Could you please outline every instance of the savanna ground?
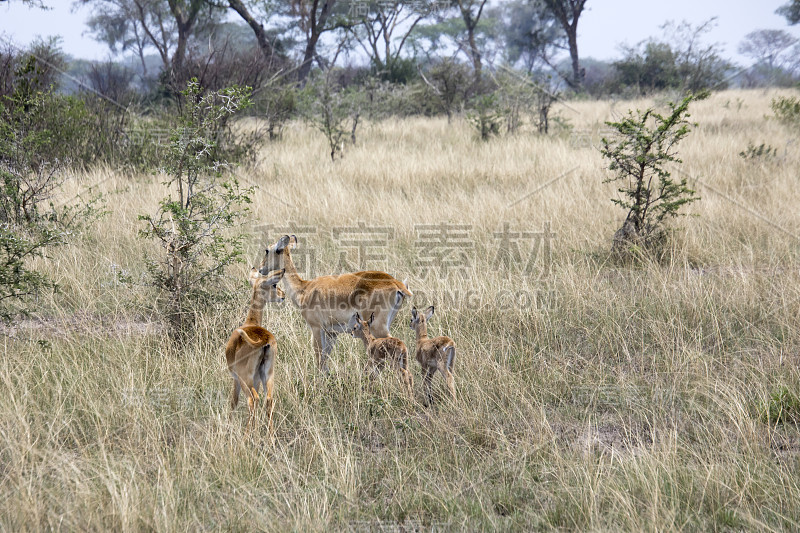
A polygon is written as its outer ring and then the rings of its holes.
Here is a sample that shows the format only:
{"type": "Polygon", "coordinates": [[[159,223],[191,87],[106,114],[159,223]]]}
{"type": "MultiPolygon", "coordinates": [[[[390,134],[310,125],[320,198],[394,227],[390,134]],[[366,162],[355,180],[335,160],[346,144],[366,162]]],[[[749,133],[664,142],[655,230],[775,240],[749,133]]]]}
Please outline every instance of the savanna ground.
{"type": "MultiPolygon", "coordinates": [[[[201,317],[186,347],[171,347],[150,307],[152,293],[140,282],[147,243],[137,236],[139,213],[153,213],[165,191],[161,177],[101,169],[73,177],[72,193],[92,184],[108,195],[109,214],[41,265],[61,286],[60,293],[39,299],[34,317],[5,329],[0,367],[0,530],[345,530],[368,531],[478,530],[800,530],[800,433],[796,424],[768,424],[762,414],[770,397],[782,387],[800,390],[798,142],[788,129],[767,118],[772,91],[728,91],[691,105],[698,126],[681,145],[682,168],[701,197],[674,226],[678,229],[666,261],[623,266],[609,258],[611,238],[625,215],[608,201],[615,193],[596,147],[603,121],[654,102],[573,102],[557,111],[583,134],[521,135],[479,143],[465,120],[409,119],[365,125],[343,159],[331,164],[321,135],[298,122],[289,126],[282,141],[265,145],[256,168],[238,170],[243,179],[258,185],[251,218],[248,257],[259,262],[264,245],[286,232],[298,233],[317,275],[337,272],[342,251],[347,262],[358,263],[357,251],[336,228],[370,227],[383,231],[365,264],[409,280],[416,307],[438,306],[429,333],[450,335],[457,342],[456,402],[423,407],[419,366],[413,361],[417,401],[404,399],[399,379],[387,372],[372,388],[361,374],[366,355],[360,341],[340,336],[327,378],[317,373],[309,332],[292,304],[268,305],[264,324],[279,338],[274,442],[262,431],[245,436],[246,406],[229,418],[230,377],[224,366],[223,345],[248,308],[247,265],[230,272],[236,302],[201,317]],[[750,143],[777,146],[778,156],[746,161],[738,155],[750,143]],[[421,225],[444,224],[453,240],[441,247],[421,225]],[[446,266],[430,269],[421,263],[446,251],[446,266]],[[118,282],[121,270],[133,283],[118,282]]],[[[407,302],[391,329],[414,349],[407,302]]]]}

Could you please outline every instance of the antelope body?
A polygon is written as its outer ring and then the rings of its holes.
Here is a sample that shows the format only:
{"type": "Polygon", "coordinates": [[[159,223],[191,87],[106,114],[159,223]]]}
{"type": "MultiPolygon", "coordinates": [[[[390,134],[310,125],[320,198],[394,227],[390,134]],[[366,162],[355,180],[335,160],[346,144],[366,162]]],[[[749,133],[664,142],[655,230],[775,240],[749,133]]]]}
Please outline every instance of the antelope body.
{"type": "Polygon", "coordinates": [[[277,269],[285,269],[284,287],[289,298],[299,310],[311,330],[319,369],[327,372],[327,357],[335,346],[337,335],[346,331],[349,321],[355,312],[363,316],[375,315],[371,333],[377,338],[388,337],[391,324],[406,297],[412,296],[411,291],[402,283],[387,273],[379,271],[363,271],[338,275],[323,276],[308,280],[301,279],[292,260],[290,248],[297,245],[296,236],[283,236],[275,244],[267,249],[260,270],[262,274],[277,269]]]}
{"type": "Polygon", "coordinates": [[[277,352],[277,342],[275,336],[262,326],[263,310],[267,302],[282,302],[286,294],[276,285],[284,275],[284,271],[274,271],[265,276],[259,274],[257,269],[253,268],[250,275],[250,281],[253,287],[250,309],[243,325],[233,331],[226,346],[226,361],[234,381],[231,405],[232,411],[238,404],[240,391],[243,386],[247,395],[249,412],[248,429],[255,423],[255,416],[259,398],[258,390],[263,388],[269,419],[269,430],[272,431],[273,389],[273,379],[274,363],[277,352]]]}

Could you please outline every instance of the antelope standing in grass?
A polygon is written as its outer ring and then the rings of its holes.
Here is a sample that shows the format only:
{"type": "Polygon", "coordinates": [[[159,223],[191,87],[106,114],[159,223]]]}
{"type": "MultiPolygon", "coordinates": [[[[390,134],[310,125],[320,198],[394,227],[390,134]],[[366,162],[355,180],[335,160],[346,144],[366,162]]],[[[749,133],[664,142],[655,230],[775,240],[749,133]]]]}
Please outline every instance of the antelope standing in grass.
{"type": "Polygon", "coordinates": [[[261,326],[264,308],[267,302],[282,302],[286,295],[277,285],[284,275],[284,270],[274,271],[264,276],[254,267],[251,271],[249,279],[253,288],[251,304],[244,324],[233,331],[226,346],[226,361],[234,380],[231,402],[231,410],[235,409],[238,404],[241,387],[247,392],[249,415],[247,427],[251,428],[255,423],[255,416],[259,398],[258,390],[263,387],[269,419],[269,431],[272,432],[273,392],[273,375],[275,358],[277,353],[277,343],[275,337],[268,330],[261,326]]]}
{"type": "Polygon", "coordinates": [[[351,318],[348,324],[348,330],[354,338],[360,338],[364,343],[369,359],[365,370],[372,380],[379,369],[383,368],[388,362],[399,370],[402,379],[410,398],[413,398],[413,379],[408,369],[408,349],[403,341],[394,337],[375,338],[371,333],[371,326],[374,320],[374,315],[371,315],[369,320],[363,320],[357,311],[351,318]]]}
{"type": "Polygon", "coordinates": [[[416,358],[422,367],[425,393],[429,406],[433,400],[431,391],[432,379],[438,369],[445,380],[452,399],[456,399],[453,374],[452,374],[455,355],[455,342],[447,336],[440,336],[430,339],[427,334],[427,321],[434,315],[434,306],[430,306],[421,313],[413,306],[410,326],[416,333],[417,338],[416,351],[416,358]]]}
{"type": "Polygon", "coordinates": [[[377,271],[363,271],[338,275],[324,276],[309,280],[301,279],[292,260],[290,249],[297,245],[297,237],[285,235],[267,249],[260,270],[262,274],[277,269],[285,269],[284,287],[289,298],[299,310],[311,330],[318,366],[323,372],[327,372],[327,357],[335,346],[337,335],[346,331],[350,319],[356,311],[362,316],[374,316],[372,332],[375,337],[388,337],[391,324],[405,298],[413,295],[407,286],[385,272],[377,271]]]}

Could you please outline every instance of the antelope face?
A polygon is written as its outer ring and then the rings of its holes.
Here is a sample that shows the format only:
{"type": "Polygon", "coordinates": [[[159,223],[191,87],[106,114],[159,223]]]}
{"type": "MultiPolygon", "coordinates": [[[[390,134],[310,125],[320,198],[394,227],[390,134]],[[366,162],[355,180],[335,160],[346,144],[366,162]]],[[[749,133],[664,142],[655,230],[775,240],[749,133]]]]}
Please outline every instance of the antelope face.
{"type": "Polygon", "coordinates": [[[374,319],[374,313],[372,313],[369,320],[362,320],[359,313],[357,311],[351,318],[347,326],[347,331],[355,338],[365,339],[370,333],[370,327],[374,319]]]}
{"type": "Polygon", "coordinates": [[[425,326],[427,321],[431,318],[434,312],[434,306],[430,306],[422,312],[418,312],[417,308],[413,306],[411,313],[412,317],[410,323],[410,329],[417,331],[420,327],[425,326]]]}
{"type": "Polygon", "coordinates": [[[259,269],[253,268],[249,277],[252,287],[258,287],[259,291],[264,295],[267,302],[282,303],[285,298],[285,294],[283,290],[277,286],[286,271],[284,269],[271,271],[268,275],[260,275],[259,269]]]}
{"type": "Polygon", "coordinates": [[[297,239],[293,234],[292,236],[284,235],[273,245],[266,249],[264,258],[258,270],[261,275],[268,275],[270,272],[284,268],[284,258],[290,246],[292,247],[297,244],[297,239]]]}

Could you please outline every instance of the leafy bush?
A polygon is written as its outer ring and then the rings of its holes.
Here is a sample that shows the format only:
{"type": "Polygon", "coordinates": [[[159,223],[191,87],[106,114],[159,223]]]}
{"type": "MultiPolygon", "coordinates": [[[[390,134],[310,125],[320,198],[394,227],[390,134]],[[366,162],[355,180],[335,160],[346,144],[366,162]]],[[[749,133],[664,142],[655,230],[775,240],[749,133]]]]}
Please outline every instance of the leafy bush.
{"type": "Polygon", "coordinates": [[[643,93],[679,87],[681,82],[678,72],[675,55],[669,43],[647,42],[641,51],[633,48],[627,50],[625,59],[613,63],[617,70],[620,84],[624,86],[636,87],[639,92],[643,93]]]}
{"type": "Polygon", "coordinates": [[[679,24],[667,23],[661,27],[666,31],[663,40],[651,39],[625,49],[623,59],[614,63],[617,74],[617,91],[629,93],[631,88],[640,94],[669,89],[678,89],[682,91],[698,91],[714,87],[723,89],[726,85],[726,75],[732,68],[728,62],[721,58],[721,49],[718,44],[704,45],[701,38],[713,29],[716,19],[711,19],[693,27],[685,22],[679,24]]]}
{"type": "Polygon", "coordinates": [[[83,115],[79,106],[62,105],[76,102],[56,97],[42,88],[35,59],[31,55],[15,74],[11,95],[0,95],[0,229],[0,319],[8,320],[18,312],[26,313],[25,301],[42,290],[55,288],[55,284],[43,274],[32,270],[28,266],[31,259],[43,256],[49,248],[64,242],[70,233],[77,230],[101,212],[97,208],[99,197],[93,197],[84,206],[70,205],[55,208],[53,200],[64,182],[63,174],[70,148],[64,143],[78,143],[81,122],[72,120],[83,115]]]}
{"type": "Polygon", "coordinates": [[[336,89],[328,76],[324,80],[317,80],[307,85],[303,94],[303,114],[313,125],[325,135],[328,145],[331,161],[335,160],[336,156],[341,154],[345,140],[349,134],[354,144],[356,131],[364,100],[364,95],[356,88],[336,89]]]}
{"type": "Polygon", "coordinates": [[[0,96],[10,96],[15,90],[19,77],[23,76],[27,78],[35,90],[46,92],[57,89],[60,76],[59,70],[64,70],[67,62],[65,56],[60,50],[57,37],[46,40],[38,39],[31,44],[27,51],[18,51],[14,46],[7,46],[0,50],[0,96]],[[31,69],[25,70],[25,65],[35,59],[35,71],[31,69]]]}
{"type": "Polygon", "coordinates": [[[550,91],[552,76],[546,75],[527,75],[515,73],[509,69],[498,73],[492,78],[498,86],[494,93],[497,98],[497,103],[506,123],[506,131],[512,134],[517,132],[527,123],[534,125],[538,133],[547,134],[549,130],[550,112],[552,105],[557,99],[557,94],[550,91]]]}
{"type": "Polygon", "coordinates": [[[501,112],[498,108],[497,98],[495,94],[488,94],[477,97],[474,106],[474,111],[468,114],[467,118],[477,131],[480,139],[486,141],[500,133],[500,127],[503,117],[501,112]]]}
{"type": "Polygon", "coordinates": [[[254,99],[254,106],[259,116],[265,118],[267,122],[267,132],[269,140],[272,141],[281,137],[283,128],[288,121],[296,114],[298,105],[297,91],[292,84],[286,84],[268,88],[261,92],[258,98],[254,99]]]}
{"type": "Polygon", "coordinates": [[[430,66],[427,73],[420,75],[426,85],[426,90],[420,97],[435,104],[435,113],[446,113],[449,122],[457,108],[468,99],[473,83],[472,73],[468,66],[451,59],[444,59],[430,66]]]}
{"type": "Polygon", "coordinates": [[[773,99],[771,103],[771,107],[777,118],[783,124],[796,129],[800,129],[800,98],[794,97],[785,97],[781,96],[773,99]]]}
{"type": "Polygon", "coordinates": [[[669,103],[670,113],[666,115],[658,114],[651,108],[643,112],[630,112],[621,122],[605,122],[608,126],[617,131],[617,137],[610,140],[603,137],[601,154],[610,161],[608,168],[616,174],[603,182],[622,182],[618,190],[622,197],[611,201],[628,211],[625,221],[614,239],[614,250],[620,253],[632,247],[658,252],[665,239],[665,223],[669,218],[678,217],[680,208],[699,199],[688,185],[686,179],[674,180],[666,165],[683,162],[677,156],[677,145],[690,131],[688,107],[692,101],[706,97],[708,93],[687,96],[680,104],[669,103]]]}
{"type": "Polygon", "coordinates": [[[112,83],[108,78],[118,74],[115,70],[110,73],[102,65],[97,67],[95,79],[89,75],[91,83],[99,93],[110,92],[110,96],[103,97],[87,90],[70,96],[57,93],[57,74],[52,65],[61,66],[60,52],[51,44],[38,46],[32,54],[0,53],[0,63],[16,69],[0,74],[0,94],[10,98],[15,91],[19,95],[41,95],[35,107],[35,115],[30,115],[24,124],[19,125],[30,132],[39,132],[40,140],[50,139],[37,146],[37,150],[28,150],[32,157],[66,166],[85,167],[98,163],[105,163],[142,170],[152,169],[162,161],[158,143],[154,143],[150,134],[153,120],[140,118],[119,101],[131,104],[134,93],[125,93],[128,99],[122,99],[124,80],[112,83]],[[43,57],[49,64],[44,64],[35,57],[43,57]]]}
{"type": "Polygon", "coordinates": [[[173,132],[164,170],[167,175],[166,185],[171,188],[169,195],[160,201],[160,209],[156,215],[139,215],[148,226],[139,232],[143,237],[157,240],[164,251],[158,258],[146,257],[151,283],[161,292],[157,304],[167,319],[175,340],[183,338],[193,324],[192,314],[226,298],[220,287],[226,267],[242,260],[242,236],[229,236],[228,230],[237,225],[247,211],[252,188],[242,189],[234,178],[225,172],[228,163],[218,157],[228,152],[218,146],[218,134],[233,115],[250,104],[248,88],[234,87],[204,94],[196,80],[191,80],[183,93],[179,125],[173,132]]]}
{"type": "Polygon", "coordinates": [[[747,149],[738,154],[746,161],[766,160],[773,159],[777,154],[777,149],[767,144],[763,143],[756,147],[753,143],[749,143],[747,149]]]}

